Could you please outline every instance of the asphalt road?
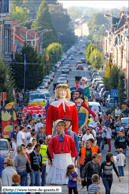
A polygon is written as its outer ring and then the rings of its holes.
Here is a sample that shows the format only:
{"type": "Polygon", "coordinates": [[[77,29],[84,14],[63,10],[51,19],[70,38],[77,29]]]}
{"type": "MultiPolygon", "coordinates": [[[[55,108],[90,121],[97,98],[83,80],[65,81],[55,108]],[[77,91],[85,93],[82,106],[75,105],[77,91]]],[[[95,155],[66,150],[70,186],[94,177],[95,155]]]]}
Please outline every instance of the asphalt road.
{"type": "MultiPolygon", "coordinates": [[[[84,70],[76,70],[76,62],[82,60],[80,59],[85,57],[85,54],[81,55],[83,54],[74,53],[74,60],[71,60],[72,71],[68,74],[68,83],[69,87],[73,87],[75,84],[75,76],[83,76],[87,77],[88,81],[87,86],[90,85],[91,81],[91,78],[90,71],[88,71],[87,64],[84,64],[84,70]]],[[[128,150],[127,157],[127,165],[124,169],[125,173],[125,179],[122,179],[122,182],[119,183],[118,179],[113,171],[113,183],[111,191],[111,194],[129,194],[129,152],[128,150]]],[[[102,154],[101,161],[102,163],[105,159],[105,155],[106,156],[108,150],[108,146],[106,144],[104,150],[102,150],[102,154]]],[[[58,79],[61,73],[61,68],[62,70],[63,64],[58,70],[56,75],[54,79],[54,83],[58,79]]],[[[68,192],[67,185],[62,185],[62,194],[67,194],[68,192]]],[[[80,41],[76,48],[78,48],[85,53],[85,49],[83,47],[82,49],[83,42],[80,41]]],[[[85,187],[82,191],[80,188],[81,186],[79,182],[78,183],[78,193],[87,193],[85,187]]],[[[100,185],[100,193],[103,194],[105,193],[105,190],[101,180],[100,185]]],[[[54,97],[53,88],[53,84],[52,82],[48,88],[53,97],[54,97]]],[[[114,151],[116,151],[114,147],[114,140],[112,140],[112,152],[115,156],[116,155],[118,154],[114,151]]],[[[103,106],[102,109],[105,113],[105,109],[103,106]]],[[[99,73],[103,76],[104,73],[103,72],[99,73]]],[[[90,88],[90,92],[91,91],[94,89],[90,88]]]]}

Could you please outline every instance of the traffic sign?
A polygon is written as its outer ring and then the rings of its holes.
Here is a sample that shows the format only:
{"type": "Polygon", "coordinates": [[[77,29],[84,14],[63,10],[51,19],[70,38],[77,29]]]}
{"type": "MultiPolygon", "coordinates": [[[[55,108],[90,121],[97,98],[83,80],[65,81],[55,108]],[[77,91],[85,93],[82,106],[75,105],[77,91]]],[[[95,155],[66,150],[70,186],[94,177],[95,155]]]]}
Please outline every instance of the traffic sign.
{"type": "Polygon", "coordinates": [[[118,90],[111,90],[111,97],[115,97],[114,98],[116,97],[117,99],[118,95],[118,90]]]}

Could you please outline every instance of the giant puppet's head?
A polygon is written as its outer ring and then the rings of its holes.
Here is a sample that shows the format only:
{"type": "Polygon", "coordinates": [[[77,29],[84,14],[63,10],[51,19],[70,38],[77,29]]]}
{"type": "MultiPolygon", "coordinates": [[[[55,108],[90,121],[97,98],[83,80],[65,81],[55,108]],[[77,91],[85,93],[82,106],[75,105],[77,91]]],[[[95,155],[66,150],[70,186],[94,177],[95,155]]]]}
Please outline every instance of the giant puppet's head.
{"type": "Polygon", "coordinates": [[[70,100],[71,96],[70,89],[67,84],[58,84],[55,89],[55,97],[56,99],[60,99],[65,100],[63,99],[70,100]]]}

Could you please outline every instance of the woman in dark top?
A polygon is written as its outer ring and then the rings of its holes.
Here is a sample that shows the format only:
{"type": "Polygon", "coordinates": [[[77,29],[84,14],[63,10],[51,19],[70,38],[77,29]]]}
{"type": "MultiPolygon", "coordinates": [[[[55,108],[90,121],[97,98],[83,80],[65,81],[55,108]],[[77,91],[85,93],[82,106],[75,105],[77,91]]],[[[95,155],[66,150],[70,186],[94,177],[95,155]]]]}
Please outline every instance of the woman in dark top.
{"type": "Polygon", "coordinates": [[[119,179],[119,182],[121,182],[121,180],[118,172],[113,161],[113,155],[112,153],[108,153],[106,156],[106,160],[102,163],[100,168],[99,175],[100,176],[102,177],[103,184],[105,188],[105,194],[110,194],[110,192],[113,180],[112,170],[114,169],[115,172],[119,179]]]}

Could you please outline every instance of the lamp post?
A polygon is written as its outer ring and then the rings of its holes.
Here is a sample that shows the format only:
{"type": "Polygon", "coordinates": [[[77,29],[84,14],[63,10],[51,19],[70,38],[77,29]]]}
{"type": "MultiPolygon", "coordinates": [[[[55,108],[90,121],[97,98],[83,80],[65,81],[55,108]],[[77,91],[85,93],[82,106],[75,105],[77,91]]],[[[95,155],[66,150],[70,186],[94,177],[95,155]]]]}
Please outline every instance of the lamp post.
{"type": "Polygon", "coordinates": [[[36,30],[37,29],[42,28],[42,26],[39,26],[39,27],[32,29],[27,30],[26,33],[26,43],[27,41],[27,33],[32,30],[36,30]]]}
{"type": "Polygon", "coordinates": [[[16,26],[18,26],[22,24],[24,24],[28,22],[35,21],[33,19],[22,23],[17,24],[13,26],[13,59],[15,59],[14,47],[15,39],[15,30],[16,26]]]}

